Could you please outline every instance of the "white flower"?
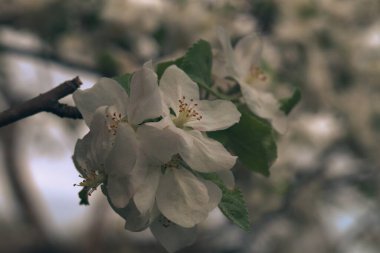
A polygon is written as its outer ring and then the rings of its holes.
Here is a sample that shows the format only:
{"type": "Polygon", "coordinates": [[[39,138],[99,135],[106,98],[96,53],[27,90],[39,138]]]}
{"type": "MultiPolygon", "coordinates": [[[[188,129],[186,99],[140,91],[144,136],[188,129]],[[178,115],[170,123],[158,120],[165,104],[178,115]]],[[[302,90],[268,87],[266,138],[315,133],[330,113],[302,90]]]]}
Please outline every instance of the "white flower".
{"type": "Polygon", "coordinates": [[[208,101],[200,100],[198,86],[181,70],[175,66],[171,66],[164,72],[159,85],[164,101],[164,119],[155,123],[147,123],[146,127],[137,130],[140,136],[144,136],[149,143],[141,142],[142,148],[148,155],[160,161],[164,166],[150,165],[145,180],[136,191],[130,204],[123,210],[117,212],[126,219],[126,229],[134,231],[141,231],[149,226],[155,236],[168,251],[173,252],[192,243],[195,239],[195,226],[207,218],[209,212],[215,208],[221,200],[222,192],[215,184],[197,177],[182,165],[183,161],[194,170],[201,172],[216,172],[224,179],[229,187],[233,187],[233,176],[229,170],[235,163],[236,157],[231,155],[220,143],[207,137],[202,131],[213,131],[225,129],[239,121],[240,114],[232,102],[220,100],[208,101]],[[166,162],[170,155],[176,154],[170,162],[166,162]]]}
{"type": "Polygon", "coordinates": [[[160,168],[151,168],[144,182],[136,192],[133,199],[125,209],[121,210],[116,210],[126,221],[125,228],[132,231],[139,231],[143,230],[149,226],[153,234],[168,251],[172,252],[191,244],[195,239],[196,225],[206,219],[210,211],[217,207],[222,197],[222,191],[213,183],[196,177],[189,171],[181,166],[179,162],[181,158],[177,157],[163,167],[163,175],[160,168]]]}
{"type": "Polygon", "coordinates": [[[237,157],[232,155],[226,150],[222,144],[206,136],[205,131],[214,131],[226,129],[238,122],[241,115],[232,102],[223,100],[200,100],[198,85],[194,82],[180,69],[173,65],[166,70],[161,78],[159,87],[165,104],[164,109],[165,117],[161,122],[148,124],[166,132],[167,136],[171,136],[172,140],[177,146],[177,152],[186,163],[193,169],[200,172],[212,172],[230,170],[235,163],[237,157]]]}
{"type": "Polygon", "coordinates": [[[261,41],[256,35],[250,35],[246,36],[239,41],[233,50],[229,37],[223,29],[219,29],[218,34],[223,50],[223,62],[219,65],[215,64],[217,67],[213,69],[217,76],[226,77],[232,77],[239,83],[244,100],[251,111],[261,117],[268,120],[279,133],[285,133],[287,128],[287,122],[285,114],[280,109],[280,104],[271,93],[259,89],[260,84],[266,80],[266,77],[258,66],[262,45],[261,41]]]}
{"type": "Polygon", "coordinates": [[[75,163],[79,165],[79,170],[87,183],[94,174],[107,175],[107,191],[113,204],[117,207],[125,207],[145,176],[148,160],[143,154],[140,147],[140,138],[144,140],[144,136],[139,136],[137,129],[147,127],[142,122],[148,119],[156,118],[162,116],[162,105],[160,93],[157,86],[157,76],[151,69],[144,67],[133,75],[130,88],[130,97],[116,81],[104,77],[90,89],[76,91],[73,96],[75,102],[91,131],[85,137],[77,142],[74,157],[75,163]]]}

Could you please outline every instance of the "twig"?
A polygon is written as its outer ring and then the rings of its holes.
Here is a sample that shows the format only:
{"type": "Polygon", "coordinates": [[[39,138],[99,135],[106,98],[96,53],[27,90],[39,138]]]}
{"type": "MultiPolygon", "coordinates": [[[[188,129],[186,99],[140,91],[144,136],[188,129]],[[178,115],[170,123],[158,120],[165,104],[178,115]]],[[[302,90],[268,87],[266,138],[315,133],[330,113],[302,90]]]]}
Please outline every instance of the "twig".
{"type": "Polygon", "coordinates": [[[83,118],[77,108],[57,102],[62,98],[73,93],[73,92],[77,90],[82,83],[78,76],[72,80],[66,81],[58,86],[49,91],[27,101],[19,105],[12,107],[7,110],[0,113],[0,127],[2,127],[27,117],[44,111],[56,114],[57,116],[75,119],[83,118]]]}

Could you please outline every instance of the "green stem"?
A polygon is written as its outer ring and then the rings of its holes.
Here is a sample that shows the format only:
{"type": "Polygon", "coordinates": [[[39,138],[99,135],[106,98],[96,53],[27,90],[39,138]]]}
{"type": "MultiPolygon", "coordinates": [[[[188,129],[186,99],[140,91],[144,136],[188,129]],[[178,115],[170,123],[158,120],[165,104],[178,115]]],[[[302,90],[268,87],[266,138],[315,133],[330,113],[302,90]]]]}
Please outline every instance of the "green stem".
{"type": "Polygon", "coordinates": [[[202,83],[198,83],[199,86],[212,94],[218,98],[231,101],[237,101],[238,99],[239,98],[227,96],[221,93],[202,83]]]}

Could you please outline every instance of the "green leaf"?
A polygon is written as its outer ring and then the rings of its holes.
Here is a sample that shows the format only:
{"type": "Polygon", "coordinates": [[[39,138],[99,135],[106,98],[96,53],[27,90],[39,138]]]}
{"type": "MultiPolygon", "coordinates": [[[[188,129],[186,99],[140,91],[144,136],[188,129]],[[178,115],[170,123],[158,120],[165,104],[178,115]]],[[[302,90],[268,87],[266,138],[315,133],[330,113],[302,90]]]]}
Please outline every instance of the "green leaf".
{"type": "Polygon", "coordinates": [[[244,230],[248,231],[250,228],[249,217],[247,207],[243,196],[240,190],[236,188],[232,190],[228,189],[224,184],[220,178],[214,173],[203,173],[199,175],[205,179],[209,180],[216,184],[222,191],[222,199],[220,203],[219,202],[219,207],[223,214],[230,220],[235,224],[244,230]]]}
{"type": "Polygon", "coordinates": [[[190,76],[192,80],[196,82],[204,85],[211,86],[212,80],[211,76],[212,64],[212,53],[210,44],[204,40],[200,40],[195,43],[192,47],[188,49],[187,53],[186,53],[182,62],[179,66],[184,71],[190,76]]]}
{"type": "Polygon", "coordinates": [[[281,110],[287,115],[291,112],[294,107],[300,102],[301,98],[301,93],[299,89],[298,88],[293,92],[292,96],[286,99],[284,99],[279,103],[281,103],[280,110],[281,110]]]}
{"type": "Polygon", "coordinates": [[[89,187],[85,186],[78,194],[80,199],[80,203],[78,204],[83,205],[89,205],[88,197],[88,193],[90,189],[89,187]]]}
{"type": "Polygon", "coordinates": [[[242,105],[238,107],[238,108],[242,115],[239,123],[226,130],[210,133],[208,134],[210,137],[222,142],[233,153],[238,156],[240,161],[249,169],[269,177],[269,169],[277,157],[277,148],[272,128],[269,123],[252,114],[246,106],[242,105]]]}
{"type": "Polygon", "coordinates": [[[129,96],[130,92],[130,85],[132,78],[133,73],[127,73],[122,75],[114,77],[113,79],[119,83],[124,89],[127,93],[129,96]]]}

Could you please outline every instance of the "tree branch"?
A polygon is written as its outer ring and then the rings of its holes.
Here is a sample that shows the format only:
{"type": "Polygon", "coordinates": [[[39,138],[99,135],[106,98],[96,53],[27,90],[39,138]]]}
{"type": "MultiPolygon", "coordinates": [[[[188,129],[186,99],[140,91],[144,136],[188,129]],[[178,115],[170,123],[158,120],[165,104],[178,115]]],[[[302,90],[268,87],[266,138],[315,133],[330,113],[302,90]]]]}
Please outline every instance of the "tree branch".
{"type": "Polygon", "coordinates": [[[73,93],[73,92],[77,90],[82,83],[78,76],[72,80],[66,81],[58,86],[49,91],[27,101],[19,105],[10,108],[0,113],[0,127],[2,127],[22,119],[38,113],[43,111],[52,113],[57,115],[57,116],[75,119],[83,118],[77,108],[57,102],[62,98],[73,93]]]}

